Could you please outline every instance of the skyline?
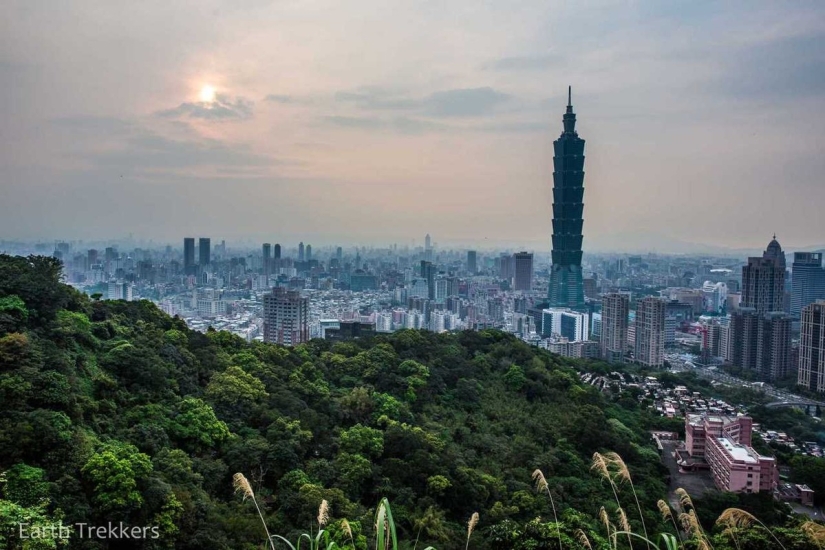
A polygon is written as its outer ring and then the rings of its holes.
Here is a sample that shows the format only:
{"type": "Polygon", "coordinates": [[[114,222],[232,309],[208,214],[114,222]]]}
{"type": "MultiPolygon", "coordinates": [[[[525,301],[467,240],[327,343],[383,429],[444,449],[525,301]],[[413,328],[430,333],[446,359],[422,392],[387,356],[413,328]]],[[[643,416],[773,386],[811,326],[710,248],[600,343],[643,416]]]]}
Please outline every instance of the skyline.
{"type": "Polygon", "coordinates": [[[525,2],[514,7],[365,4],[358,14],[334,4],[247,2],[204,2],[197,11],[171,6],[103,5],[48,6],[15,1],[2,6],[0,73],[8,84],[0,92],[3,200],[0,204],[0,234],[5,239],[93,239],[118,234],[177,243],[182,236],[314,242],[320,245],[407,243],[430,231],[442,243],[501,243],[549,254],[552,229],[552,150],[568,85],[574,86],[582,134],[588,137],[585,253],[719,249],[758,250],[773,231],[788,249],[820,248],[825,241],[823,157],[818,147],[825,137],[825,62],[823,9],[813,1],[788,7],[749,3],[695,3],[669,7],[608,2],[578,6],[525,2]]]}

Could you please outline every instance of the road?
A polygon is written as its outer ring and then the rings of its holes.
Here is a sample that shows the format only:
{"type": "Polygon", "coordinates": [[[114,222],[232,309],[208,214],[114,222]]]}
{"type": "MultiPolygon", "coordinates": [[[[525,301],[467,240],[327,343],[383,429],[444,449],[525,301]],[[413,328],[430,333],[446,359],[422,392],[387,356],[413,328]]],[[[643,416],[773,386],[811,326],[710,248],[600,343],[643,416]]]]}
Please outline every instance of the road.
{"type": "MultiPolygon", "coordinates": [[[[752,387],[753,382],[746,381],[730,375],[713,367],[708,368],[697,366],[693,363],[690,357],[685,354],[666,354],[665,358],[670,364],[673,371],[679,372],[690,371],[701,377],[711,379],[732,386],[743,386],[752,387]]],[[[774,398],[779,402],[798,402],[825,407],[825,402],[818,401],[803,397],[775,387],[767,383],[761,383],[757,387],[767,395],[774,398]]]]}

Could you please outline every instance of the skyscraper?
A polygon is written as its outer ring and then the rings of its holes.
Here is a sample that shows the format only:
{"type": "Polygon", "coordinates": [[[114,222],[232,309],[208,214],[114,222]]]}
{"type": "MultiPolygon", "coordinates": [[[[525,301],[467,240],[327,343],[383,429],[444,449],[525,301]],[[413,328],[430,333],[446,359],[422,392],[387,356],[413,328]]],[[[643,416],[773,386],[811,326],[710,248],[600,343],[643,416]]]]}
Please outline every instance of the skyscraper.
{"type": "Polygon", "coordinates": [[[625,294],[613,293],[603,296],[602,302],[600,346],[602,359],[608,362],[622,362],[627,348],[627,337],[629,313],[629,297],[625,294]]]}
{"type": "Polygon", "coordinates": [[[202,268],[208,266],[211,260],[211,238],[199,238],[199,264],[202,268]]]}
{"type": "Polygon", "coordinates": [[[300,261],[304,261],[305,253],[304,246],[303,242],[300,242],[298,248],[298,260],[300,261]]]}
{"type": "Polygon", "coordinates": [[[647,296],[638,302],[635,318],[635,361],[643,365],[654,367],[661,367],[664,363],[665,317],[666,302],[660,298],[647,296]]]}
{"type": "Polygon", "coordinates": [[[194,273],[195,261],[195,238],[184,238],[184,270],[185,274],[189,275],[194,273]]]}
{"type": "Polygon", "coordinates": [[[343,254],[342,247],[338,246],[336,249],[336,259],[338,260],[339,266],[342,264],[343,254]]]}
{"type": "Polygon", "coordinates": [[[305,342],[309,339],[308,320],[308,299],[301,296],[300,290],[288,290],[282,287],[275,287],[270,294],[264,295],[264,341],[290,346],[305,342]]]}
{"type": "Polygon", "coordinates": [[[425,238],[425,244],[424,257],[425,261],[431,262],[433,259],[433,253],[431,237],[428,233],[425,238]]]}
{"type": "Polygon", "coordinates": [[[565,307],[581,310],[585,308],[581,262],[582,258],[584,151],[585,140],[579,138],[575,129],[576,117],[573,112],[570,89],[569,89],[567,110],[563,117],[564,132],[554,143],[552,264],[548,292],[548,297],[551,307],[565,307]]]}
{"type": "Polygon", "coordinates": [[[263,267],[263,274],[267,276],[270,275],[271,269],[271,243],[264,243],[262,246],[262,251],[263,261],[262,259],[263,267]]]}
{"type": "Polygon", "coordinates": [[[825,300],[819,300],[802,308],[801,319],[801,329],[798,370],[798,384],[814,391],[825,392],[825,300]]]}
{"type": "Polygon", "coordinates": [[[305,250],[305,260],[307,261],[311,261],[312,257],[312,246],[309,244],[307,244],[305,250]]]}
{"type": "Polygon", "coordinates": [[[435,300],[435,283],[436,267],[430,262],[422,259],[421,264],[421,277],[427,282],[428,294],[428,299],[435,300]]]}
{"type": "Polygon", "coordinates": [[[533,254],[526,252],[518,252],[513,255],[513,260],[515,265],[514,286],[514,290],[519,291],[529,291],[532,289],[533,267],[533,254]]]}
{"type": "Polygon", "coordinates": [[[792,267],[792,281],[790,314],[795,318],[799,318],[803,308],[817,300],[825,299],[825,269],[822,265],[822,253],[802,252],[795,252],[792,267]]]}
{"type": "Polygon", "coordinates": [[[477,252],[474,250],[468,250],[467,253],[467,270],[469,274],[474,275],[477,273],[477,252]]]}
{"type": "Polygon", "coordinates": [[[761,257],[749,257],[747,265],[743,266],[742,273],[742,292],[741,307],[755,308],[757,315],[762,315],[772,312],[784,310],[784,284],[786,263],[784,253],[774,235],[774,237],[761,257]]]}
{"type": "Polygon", "coordinates": [[[276,260],[280,260],[281,258],[281,245],[277,243],[276,243],[273,248],[273,259],[276,260]]]}
{"type": "Polygon", "coordinates": [[[732,358],[734,365],[750,371],[764,381],[772,381],[786,376],[790,370],[790,318],[785,312],[785,296],[784,287],[786,262],[784,252],[774,236],[761,257],[750,257],[742,272],[742,298],[740,308],[731,316],[732,358]]]}

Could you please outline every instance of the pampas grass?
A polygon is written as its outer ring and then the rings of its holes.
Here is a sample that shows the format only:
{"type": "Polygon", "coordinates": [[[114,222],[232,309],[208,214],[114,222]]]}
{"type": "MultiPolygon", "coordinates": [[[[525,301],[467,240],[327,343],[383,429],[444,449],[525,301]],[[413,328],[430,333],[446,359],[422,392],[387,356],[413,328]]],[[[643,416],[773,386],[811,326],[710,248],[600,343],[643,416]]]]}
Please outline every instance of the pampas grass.
{"type": "Polygon", "coordinates": [[[753,515],[746,511],[736,508],[727,508],[717,519],[715,524],[724,526],[731,530],[731,534],[735,529],[745,529],[751,527],[755,522],[768,531],[775,541],[785,550],[784,546],[771,530],[766,525],[753,515]]]}
{"type": "Polygon", "coordinates": [[[320,504],[317,519],[319,528],[323,528],[329,520],[329,508],[328,501],[324,499],[320,504]]]}
{"type": "Polygon", "coordinates": [[[559,549],[562,550],[562,542],[560,534],[560,529],[553,498],[548,484],[544,475],[540,469],[536,469],[532,474],[532,478],[536,484],[536,490],[539,492],[546,491],[550,501],[554,519],[556,525],[557,535],[559,543],[559,549]]]}
{"type": "Polygon", "coordinates": [[[471,535],[479,520],[479,514],[476,512],[474,512],[468,522],[467,529],[467,537],[465,546],[465,550],[468,548],[471,535]]]}
{"type": "Polygon", "coordinates": [[[593,550],[590,542],[585,532],[581,529],[577,529],[575,535],[578,542],[589,550],[593,550]]]}
{"type": "MultiPolygon", "coordinates": [[[[619,454],[614,452],[610,452],[603,455],[609,464],[614,466],[616,472],[615,474],[618,479],[629,483],[636,503],[643,529],[645,539],[648,540],[648,535],[644,518],[631,476],[627,466],[619,454]]],[[[650,544],[648,541],[648,548],[650,548],[650,544]]]]}
{"type": "Polygon", "coordinates": [[[236,473],[233,477],[233,486],[236,493],[242,493],[244,502],[248,497],[252,500],[256,508],[267,536],[267,540],[271,549],[275,550],[273,541],[260,508],[258,504],[251,486],[246,477],[241,473],[236,473]]]}
{"type": "Polygon", "coordinates": [[[809,538],[813,542],[820,548],[825,547],[825,526],[822,525],[809,520],[803,523],[800,527],[801,531],[805,533],[809,538]]]}

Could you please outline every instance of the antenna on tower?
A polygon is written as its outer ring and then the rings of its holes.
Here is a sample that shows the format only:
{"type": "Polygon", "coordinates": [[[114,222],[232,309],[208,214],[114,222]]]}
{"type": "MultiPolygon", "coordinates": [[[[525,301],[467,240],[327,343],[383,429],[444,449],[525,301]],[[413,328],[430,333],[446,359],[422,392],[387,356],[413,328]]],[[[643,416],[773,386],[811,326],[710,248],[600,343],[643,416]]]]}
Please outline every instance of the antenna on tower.
{"type": "Polygon", "coordinates": [[[572,86],[569,86],[568,89],[568,107],[571,107],[572,105],[572,86]]]}

